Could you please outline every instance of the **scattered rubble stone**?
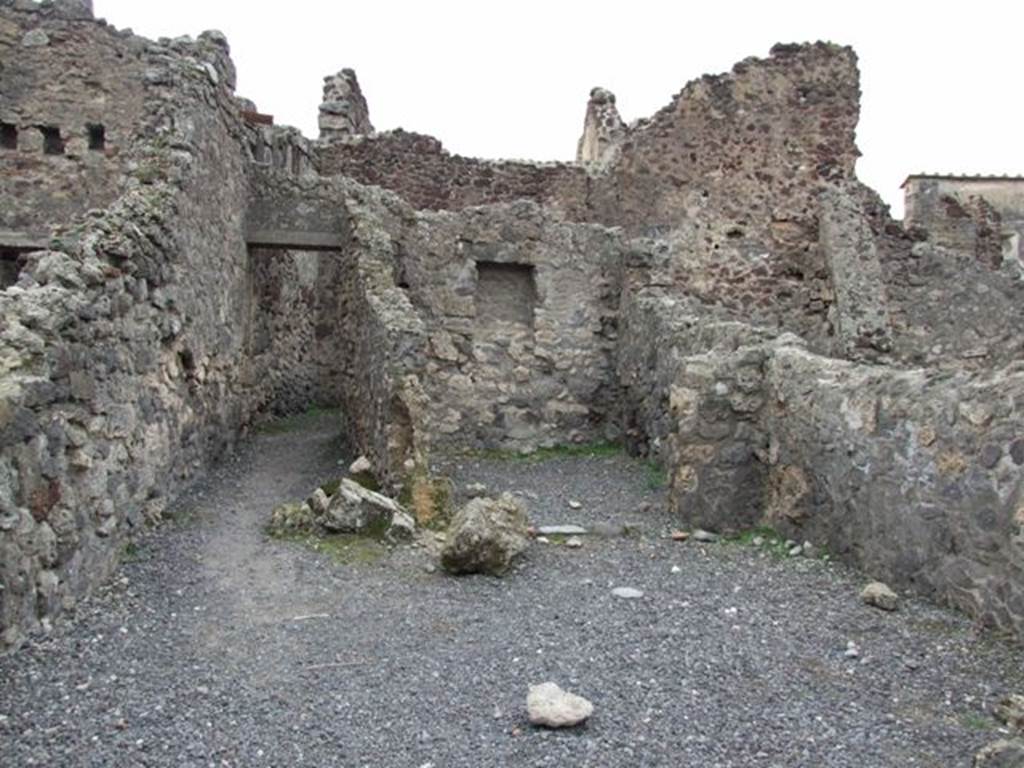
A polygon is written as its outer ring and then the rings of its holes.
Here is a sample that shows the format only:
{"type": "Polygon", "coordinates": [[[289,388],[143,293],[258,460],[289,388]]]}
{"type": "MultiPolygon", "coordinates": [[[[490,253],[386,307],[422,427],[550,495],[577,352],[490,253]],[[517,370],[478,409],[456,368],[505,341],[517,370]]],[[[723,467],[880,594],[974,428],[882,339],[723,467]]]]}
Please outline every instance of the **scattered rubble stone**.
{"type": "Polygon", "coordinates": [[[464,491],[469,498],[474,498],[486,496],[488,494],[488,490],[487,486],[481,483],[471,483],[466,485],[464,491]]]}
{"type": "Polygon", "coordinates": [[[879,608],[886,611],[894,611],[898,609],[899,605],[899,596],[894,592],[885,584],[881,582],[876,581],[868,583],[861,592],[861,599],[865,604],[879,608]]]}
{"type": "Polygon", "coordinates": [[[975,756],[972,764],[973,768],[1024,768],[1024,739],[1016,738],[1012,739],[1000,739],[982,748],[975,756]]]}
{"type": "Polygon", "coordinates": [[[306,503],[314,516],[320,516],[326,513],[330,504],[330,500],[326,492],[321,488],[316,488],[306,501],[306,503]]]}
{"type": "MultiPolygon", "coordinates": [[[[337,491],[330,499],[329,504],[319,521],[327,531],[350,533],[375,533],[381,535],[387,533],[395,517],[407,514],[396,501],[368,489],[347,478],[342,480],[337,491]]],[[[404,527],[404,523],[400,523],[400,527],[404,527]]]]}
{"type": "Polygon", "coordinates": [[[713,543],[719,541],[719,536],[716,534],[702,529],[698,529],[692,532],[692,540],[704,543],[713,543]]]}
{"type": "Polygon", "coordinates": [[[530,686],[527,697],[527,709],[530,722],[535,725],[551,728],[562,728],[571,727],[581,724],[591,716],[594,708],[592,703],[581,696],[565,691],[552,681],[536,685],[530,686]]]}
{"type": "Polygon", "coordinates": [[[612,594],[617,597],[625,599],[638,599],[643,597],[644,593],[642,590],[630,587],[617,587],[612,589],[612,594]]]}
{"type": "Polygon", "coordinates": [[[571,549],[577,549],[583,547],[583,542],[581,538],[577,536],[571,536],[565,541],[564,546],[571,549]]]}
{"type": "Polygon", "coordinates": [[[441,553],[441,565],[447,571],[454,574],[483,573],[493,575],[502,575],[515,559],[524,553],[528,545],[527,526],[525,511],[511,494],[505,493],[499,499],[477,498],[471,500],[456,513],[448,529],[447,539],[441,553]]]}
{"type": "Polygon", "coordinates": [[[349,465],[349,474],[355,475],[372,472],[373,469],[372,464],[366,456],[360,456],[349,465]]]}
{"type": "Polygon", "coordinates": [[[281,533],[313,530],[316,525],[316,517],[307,503],[284,503],[274,508],[272,512],[269,527],[272,532],[281,533]]]}
{"type": "Polygon", "coordinates": [[[416,534],[415,520],[394,500],[372,491],[349,479],[344,479],[339,484],[336,492],[329,497],[322,488],[317,488],[304,503],[285,503],[277,506],[272,513],[268,529],[273,533],[301,532],[319,534],[342,533],[360,534],[376,536],[394,543],[411,540],[416,534]]]}
{"type": "Polygon", "coordinates": [[[994,709],[995,717],[1001,722],[1012,728],[1019,730],[1024,731],[1024,695],[1018,694],[1008,694],[1001,699],[994,709]]]}
{"type": "Polygon", "coordinates": [[[546,536],[562,535],[569,536],[577,536],[587,534],[587,529],[581,526],[568,524],[558,525],[540,526],[536,528],[537,533],[546,536]]]}

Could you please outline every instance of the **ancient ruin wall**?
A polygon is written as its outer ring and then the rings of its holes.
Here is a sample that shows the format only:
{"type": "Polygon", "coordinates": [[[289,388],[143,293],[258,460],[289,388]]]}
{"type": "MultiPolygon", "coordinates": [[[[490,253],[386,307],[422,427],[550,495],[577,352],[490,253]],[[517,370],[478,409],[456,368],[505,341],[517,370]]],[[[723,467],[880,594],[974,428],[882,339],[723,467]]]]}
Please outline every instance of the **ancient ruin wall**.
{"type": "Polygon", "coordinates": [[[391,236],[414,214],[405,203],[379,190],[352,188],[344,200],[351,222],[348,248],[338,288],[341,298],[342,318],[336,340],[349,364],[342,385],[351,440],[369,458],[376,473],[387,488],[396,489],[405,474],[427,461],[429,430],[423,419],[421,383],[418,375],[425,363],[427,342],[424,321],[404,290],[396,282],[397,245],[391,236]]]}
{"type": "Polygon", "coordinates": [[[892,238],[879,251],[884,278],[895,358],[904,364],[941,368],[993,369],[1019,359],[1024,346],[1019,330],[1024,319],[1024,285],[1019,266],[1006,260],[998,268],[979,261],[972,250],[954,250],[938,246],[927,240],[904,239],[894,243],[892,238]]]}
{"type": "Polygon", "coordinates": [[[1020,512],[1024,448],[1019,444],[1020,418],[1016,405],[1024,395],[1019,364],[982,374],[859,364],[813,354],[795,335],[767,338],[764,330],[733,323],[719,328],[686,314],[686,306],[658,288],[626,292],[622,312],[623,344],[618,366],[632,429],[665,464],[670,478],[670,504],[684,525],[728,532],[765,524],[798,541],[808,540],[875,577],[962,609],[986,623],[1020,637],[1024,630],[1024,518],[1020,512]]]}
{"type": "MultiPolygon", "coordinates": [[[[208,463],[226,450],[259,409],[273,406],[274,396],[297,400],[288,381],[293,358],[253,354],[254,319],[267,320],[258,302],[291,268],[272,271],[249,257],[242,224],[249,196],[245,130],[229,87],[233,77],[223,37],[210,33],[197,41],[130,41],[142,57],[143,114],[125,163],[124,192],[108,207],[67,222],[52,250],[28,254],[16,283],[0,292],[0,624],[5,644],[71,605],[110,572],[132,531],[161,514],[170,499],[208,463]]],[[[86,17],[72,22],[32,5],[25,11],[0,8],[3,28],[22,24],[46,34],[56,57],[64,40],[78,53],[87,53],[90,39],[102,50],[111,31],[86,17]]],[[[274,301],[271,310],[300,315],[311,310],[301,298],[286,308],[274,301]]],[[[76,65],[87,80],[91,61],[104,60],[83,55],[76,65]]],[[[301,328],[295,316],[268,321],[301,328]]],[[[25,178],[35,180],[39,170],[33,166],[25,178]]]]}
{"type": "Polygon", "coordinates": [[[859,78],[853,49],[825,43],[809,45],[776,45],[767,59],[748,59],[736,65],[730,74],[703,77],[688,84],[665,108],[630,130],[621,145],[620,159],[600,186],[605,196],[594,195],[595,220],[634,228],[659,227],[667,230],[709,208],[736,227],[764,239],[770,250],[785,253],[793,247],[791,232],[808,226],[815,231],[815,193],[821,183],[852,179],[857,152],[854,138],[859,112],[859,78]]]}
{"type": "Polygon", "coordinates": [[[417,214],[416,225],[402,231],[397,264],[399,282],[426,323],[430,351],[422,376],[432,437],[437,445],[520,450],[606,438],[614,427],[609,421],[617,395],[612,373],[617,334],[621,244],[616,234],[600,226],[569,224],[531,202],[524,201],[451,213],[417,214]]]}
{"type": "Polygon", "coordinates": [[[467,206],[528,198],[561,212],[567,219],[623,226],[628,233],[670,238],[673,279],[680,295],[695,296],[717,319],[749,322],[801,334],[820,352],[837,352],[829,267],[820,246],[818,195],[840,182],[854,183],[854,131],[860,108],[856,58],[849,48],[822,43],[811,45],[776,46],[768,58],[742,61],[730,73],[696,79],[653,117],[626,128],[618,118],[612,93],[596,88],[589,102],[579,164],[492,163],[448,155],[434,138],[399,131],[323,143],[318,152],[323,173],[342,174],[395,191],[418,208],[459,210],[467,206]]]}
{"type": "Polygon", "coordinates": [[[62,224],[89,208],[101,208],[115,200],[128,165],[127,154],[145,116],[144,97],[146,84],[144,40],[90,21],[82,22],[81,3],[57,3],[44,7],[6,2],[0,6],[0,55],[4,65],[0,84],[0,199],[0,230],[47,232],[53,224],[62,224]]]}
{"type": "Polygon", "coordinates": [[[807,537],[860,566],[869,574],[959,608],[1002,631],[1024,637],[1024,516],[1021,495],[1021,467],[1024,461],[1018,404],[1024,394],[1024,378],[1018,366],[987,374],[944,374],[919,370],[897,371],[824,359],[793,348],[779,348],[772,358],[767,375],[771,407],[765,424],[772,437],[766,518],[794,537],[807,537]]]}
{"type": "Polygon", "coordinates": [[[354,191],[347,203],[352,220],[353,239],[344,283],[346,318],[341,325],[342,342],[352,358],[345,397],[353,422],[353,437],[382,473],[393,479],[409,469],[407,461],[418,467],[434,449],[497,448],[519,450],[605,438],[614,430],[617,390],[612,373],[617,334],[620,241],[615,233],[598,226],[568,224],[530,202],[489,206],[452,213],[415,212],[395,196],[368,190],[354,191]]]}
{"type": "Polygon", "coordinates": [[[589,182],[583,168],[569,163],[537,163],[506,161],[490,161],[453,155],[446,151],[436,138],[400,130],[320,144],[317,152],[318,164],[323,175],[344,175],[366,185],[380,186],[397,193],[415,208],[431,210],[457,210],[476,205],[530,199],[563,211],[568,219],[580,221],[588,220],[586,205],[589,182]]]}
{"type": "Polygon", "coordinates": [[[1003,177],[964,177],[915,175],[905,181],[905,226],[909,229],[922,229],[927,231],[930,241],[937,245],[974,254],[979,261],[997,267],[1005,260],[1021,264],[1024,239],[1024,179],[1003,177]]]}

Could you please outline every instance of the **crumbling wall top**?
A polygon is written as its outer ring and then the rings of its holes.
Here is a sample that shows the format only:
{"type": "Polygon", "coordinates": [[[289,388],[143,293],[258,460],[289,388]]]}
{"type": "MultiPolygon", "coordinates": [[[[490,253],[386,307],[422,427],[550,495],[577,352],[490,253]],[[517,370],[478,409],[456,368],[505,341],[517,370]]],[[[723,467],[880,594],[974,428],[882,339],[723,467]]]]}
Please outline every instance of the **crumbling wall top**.
{"type": "Polygon", "coordinates": [[[615,94],[599,86],[591,90],[586,112],[583,133],[578,143],[576,158],[577,163],[589,163],[601,167],[612,164],[617,156],[619,146],[625,137],[627,128],[618,111],[615,94]]]}
{"type": "Polygon", "coordinates": [[[368,104],[362,93],[354,70],[347,68],[324,78],[323,101],[319,108],[319,118],[320,140],[327,141],[359,135],[373,134],[374,130],[369,118],[368,104]]]}

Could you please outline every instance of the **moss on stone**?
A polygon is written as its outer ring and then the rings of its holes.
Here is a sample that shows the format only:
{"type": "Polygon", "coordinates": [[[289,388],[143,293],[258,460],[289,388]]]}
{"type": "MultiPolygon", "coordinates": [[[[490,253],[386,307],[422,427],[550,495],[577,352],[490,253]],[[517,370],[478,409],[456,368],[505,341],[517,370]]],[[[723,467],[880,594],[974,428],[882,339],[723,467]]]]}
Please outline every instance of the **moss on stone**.
{"type": "Polygon", "coordinates": [[[381,485],[376,476],[371,471],[355,472],[349,476],[349,479],[370,491],[381,492],[381,485]]]}
{"type": "Polygon", "coordinates": [[[324,483],[319,486],[328,497],[334,496],[340,487],[341,479],[334,479],[324,483]]]}
{"type": "Polygon", "coordinates": [[[306,532],[280,532],[267,530],[272,538],[282,541],[298,543],[316,552],[326,555],[334,562],[343,565],[353,565],[370,564],[376,562],[386,555],[388,551],[379,536],[358,534],[343,534],[317,535],[306,532]]]}

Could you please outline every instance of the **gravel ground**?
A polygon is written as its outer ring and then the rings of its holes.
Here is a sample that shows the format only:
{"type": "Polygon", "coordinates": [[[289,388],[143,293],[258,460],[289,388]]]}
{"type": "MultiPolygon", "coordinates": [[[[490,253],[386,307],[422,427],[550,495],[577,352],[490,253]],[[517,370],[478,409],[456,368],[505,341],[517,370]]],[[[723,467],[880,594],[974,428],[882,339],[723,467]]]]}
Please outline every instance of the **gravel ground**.
{"type": "Polygon", "coordinates": [[[405,547],[384,556],[340,562],[299,543],[267,539],[261,528],[275,503],[301,497],[335,472],[339,443],[324,420],[298,431],[263,434],[178,505],[180,520],[149,533],[110,584],[44,637],[0,659],[0,766],[433,766],[816,766],[968,766],[976,749],[1000,735],[988,711],[1000,693],[1024,689],[1024,653],[979,635],[957,615],[911,600],[895,615],[865,607],[857,597],[864,578],[818,560],[780,559],[748,545],[673,542],[662,535],[670,527],[644,465],[622,456],[553,459],[542,462],[462,460],[447,467],[459,481],[523,493],[536,523],[638,522],[641,529],[627,536],[585,538],[583,549],[534,543],[526,563],[503,579],[431,574],[426,550],[405,547]],[[526,687],[547,679],[594,701],[595,713],[586,726],[562,733],[533,729],[525,719],[526,687]],[[641,600],[616,599],[610,590],[623,585],[644,590],[641,600]],[[845,655],[850,641],[859,646],[859,658],[845,655]]]}

